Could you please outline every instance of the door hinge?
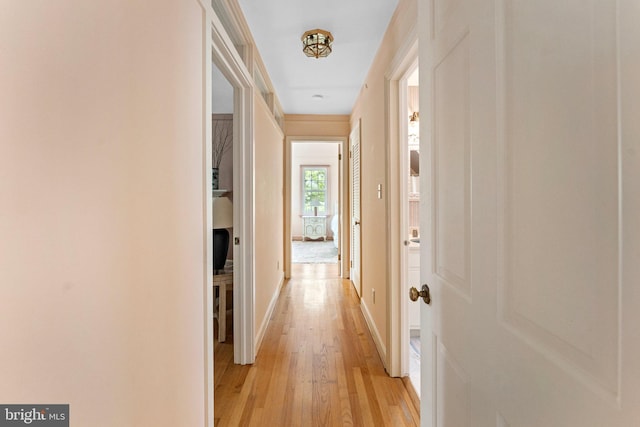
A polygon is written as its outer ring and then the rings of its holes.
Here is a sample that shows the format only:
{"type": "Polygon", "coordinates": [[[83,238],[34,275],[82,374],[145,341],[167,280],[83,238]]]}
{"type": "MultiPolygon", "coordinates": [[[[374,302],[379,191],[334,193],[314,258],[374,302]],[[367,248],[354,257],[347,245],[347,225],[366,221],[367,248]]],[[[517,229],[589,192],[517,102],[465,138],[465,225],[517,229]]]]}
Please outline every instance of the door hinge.
{"type": "Polygon", "coordinates": [[[239,237],[235,237],[234,239],[234,243],[235,245],[239,245],[240,243],[240,239],[239,237]]]}
{"type": "Polygon", "coordinates": [[[339,161],[343,160],[342,159],[342,154],[339,154],[338,157],[339,161]]]}
{"type": "Polygon", "coordinates": [[[353,260],[351,260],[350,263],[350,267],[353,268],[353,260]]]}
{"type": "Polygon", "coordinates": [[[338,261],[341,261],[341,254],[338,254],[338,261]]]}

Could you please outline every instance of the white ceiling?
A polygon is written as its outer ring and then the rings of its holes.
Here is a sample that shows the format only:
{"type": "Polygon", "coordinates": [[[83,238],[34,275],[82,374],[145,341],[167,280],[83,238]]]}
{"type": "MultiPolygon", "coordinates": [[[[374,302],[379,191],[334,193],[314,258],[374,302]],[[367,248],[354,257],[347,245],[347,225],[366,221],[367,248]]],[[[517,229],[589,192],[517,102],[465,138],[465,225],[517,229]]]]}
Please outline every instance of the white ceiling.
{"type": "Polygon", "coordinates": [[[399,0],[315,0],[311,1],[297,0],[238,0],[285,114],[349,114],[358,95],[397,4],[399,0]],[[320,28],[331,32],[334,36],[333,51],[328,57],[318,59],[306,57],[302,51],[301,37],[304,31],[320,28]],[[315,95],[322,95],[322,99],[311,98],[315,95]]]}

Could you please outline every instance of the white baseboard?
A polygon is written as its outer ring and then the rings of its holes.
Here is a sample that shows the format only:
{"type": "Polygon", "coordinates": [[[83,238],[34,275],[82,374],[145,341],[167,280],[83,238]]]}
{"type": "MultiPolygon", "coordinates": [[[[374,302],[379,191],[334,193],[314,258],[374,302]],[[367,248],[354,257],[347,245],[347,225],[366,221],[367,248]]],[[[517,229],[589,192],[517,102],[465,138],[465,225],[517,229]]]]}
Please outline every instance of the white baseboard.
{"type": "Polygon", "coordinates": [[[272,315],[285,279],[284,277],[284,273],[281,273],[279,283],[272,297],[264,317],[257,331],[255,339],[255,354],[257,355],[259,349],[267,329],[269,321],[272,315]]]}
{"type": "Polygon", "coordinates": [[[387,364],[387,351],[383,341],[370,313],[366,304],[362,298],[360,307],[368,327],[371,333],[378,352],[383,363],[385,370],[389,372],[387,364]]]}

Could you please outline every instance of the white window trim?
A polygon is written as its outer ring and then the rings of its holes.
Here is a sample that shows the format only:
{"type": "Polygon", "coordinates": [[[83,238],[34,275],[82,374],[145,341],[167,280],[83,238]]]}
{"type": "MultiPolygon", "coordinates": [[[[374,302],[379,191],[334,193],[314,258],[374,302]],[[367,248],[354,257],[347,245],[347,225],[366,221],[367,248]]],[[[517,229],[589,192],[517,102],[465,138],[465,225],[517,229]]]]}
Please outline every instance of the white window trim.
{"type": "Polygon", "coordinates": [[[305,189],[304,184],[305,170],[310,169],[326,169],[325,198],[326,203],[325,212],[321,215],[327,216],[331,216],[331,208],[330,203],[331,199],[330,188],[331,183],[330,176],[331,170],[329,165],[304,164],[306,165],[300,165],[300,177],[299,181],[300,185],[300,216],[304,216],[313,215],[313,211],[305,212],[305,189]]]}

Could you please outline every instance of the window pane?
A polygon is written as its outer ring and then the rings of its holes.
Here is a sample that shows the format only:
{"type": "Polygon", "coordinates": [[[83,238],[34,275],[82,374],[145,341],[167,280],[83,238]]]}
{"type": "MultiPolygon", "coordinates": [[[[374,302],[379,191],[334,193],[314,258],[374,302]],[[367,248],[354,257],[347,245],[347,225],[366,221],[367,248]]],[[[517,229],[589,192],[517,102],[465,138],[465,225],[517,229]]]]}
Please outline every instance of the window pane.
{"type": "Polygon", "coordinates": [[[326,167],[303,167],[302,172],[302,203],[303,213],[306,214],[314,213],[315,209],[319,213],[325,214],[327,211],[327,181],[328,175],[326,167]]]}

